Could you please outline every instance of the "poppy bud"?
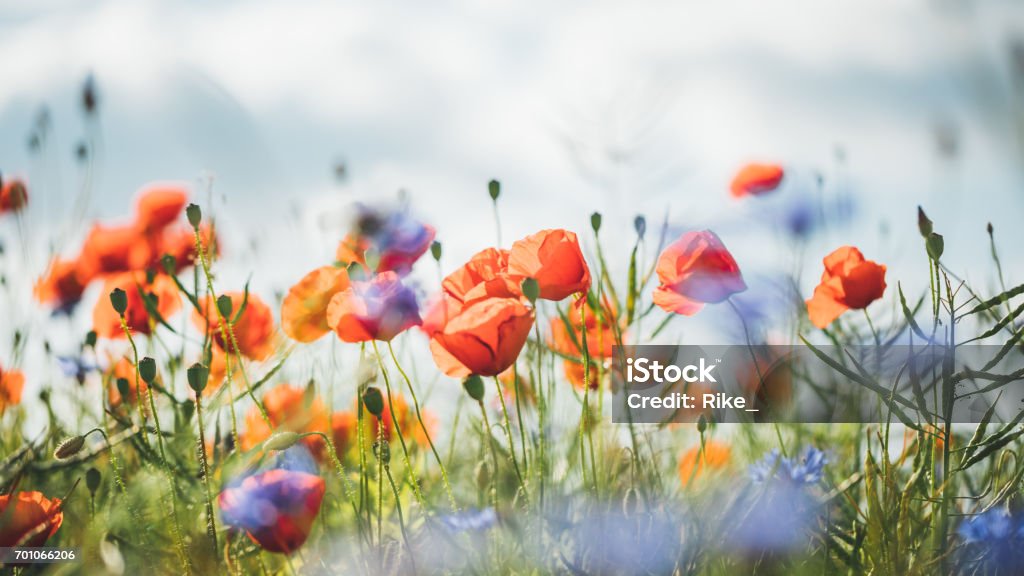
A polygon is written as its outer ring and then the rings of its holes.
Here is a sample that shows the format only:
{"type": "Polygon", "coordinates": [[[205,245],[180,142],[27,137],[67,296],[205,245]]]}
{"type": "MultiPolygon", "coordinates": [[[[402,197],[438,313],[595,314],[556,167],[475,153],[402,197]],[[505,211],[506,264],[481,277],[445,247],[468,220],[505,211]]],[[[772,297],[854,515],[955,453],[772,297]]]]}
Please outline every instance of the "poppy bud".
{"type": "Polygon", "coordinates": [[[433,241],[430,248],[433,257],[436,261],[440,261],[442,254],[442,244],[438,241],[433,241]]]}
{"type": "Polygon", "coordinates": [[[85,345],[91,348],[95,347],[97,340],[97,335],[95,331],[91,330],[86,334],[85,345]]]}
{"type": "Polygon", "coordinates": [[[87,115],[91,115],[96,111],[98,100],[93,74],[89,74],[84,81],[82,89],[82,106],[87,115]]]}
{"type": "Polygon", "coordinates": [[[86,473],[86,485],[92,495],[94,495],[98,489],[101,482],[101,473],[95,468],[90,468],[86,473]]]}
{"type": "Polygon", "coordinates": [[[928,254],[933,260],[938,261],[944,250],[944,240],[942,235],[933,232],[928,235],[926,242],[926,246],[928,254]]]}
{"type": "Polygon", "coordinates": [[[72,457],[80,451],[84,445],[86,437],[79,435],[67,438],[60,443],[53,453],[54,459],[63,460],[72,457]]]}
{"type": "Polygon", "coordinates": [[[501,185],[499,181],[495,180],[491,180],[488,184],[488,190],[492,201],[497,201],[500,195],[501,189],[501,185]]]}
{"type": "Polygon", "coordinates": [[[477,401],[481,401],[484,396],[484,383],[481,376],[474,374],[463,380],[463,386],[470,397],[477,401]]]}
{"type": "Polygon", "coordinates": [[[139,374],[142,380],[147,384],[152,384],[156,376],[156,363],[154,359],[150,357],[146,357],[139,361],[138,368],[139,374]]]}
{"type": "Polygon", "coordinates": [[[922,208],[918,205],[918,225],[921,236],[927,239],[933,230],[933,223],[926,215],[922,208]]]}
{"type": "Polygon", "coordinates": [[[291,431],[279,431],[270,436],[264,443],[263,447],[267,451],[283,451],[293,446],[301,437],[298,433],[291,431]]]}
{"type": "Polygon", "coordinates": [[[166,273],[173,275],[177,269],[177,261],[176,257],[170,254],[165,254],[161,259],[162,266],[166,273]]]}
{"type": "Polygon", "coordinates": [[[642,215],[637,215],[634,220],[634,228],[639,238],[642,239],[644,238],[646,230],[646,218],[642,215]]]}
{"type": "Polygon", "coordinates": [[[602,215],[598,212],[594,212],[591,216],[591,226],[595,233],[596,233],[600,230],[602,222],[602,215]]]}
{"type": "Polygon", "coordinates": [[[116,381],[116,387],[123,401],[127,401],[130,395],[130,385],[128,380],[124,378],[118,378],[116,381]]]}
{"type": "Polygon", "coordinates": [[[217,298],[217,308],[223,318],[230,319],[233,309],[233,304],[230,296],[222,295],[217,298]]]}
{"type": "Polygon", "coordinates": [[[195,204],[189,204],[186,209],[186,215],[190,225],[197,230],[202,220],[202,215],[201,208],[195,204]]]}
{"type": "Polygon", "coordinates": [[[384,406],[384,401],[381,393],[379,389],[375,387],[368,387],[364,392],[362,396],[363,403],[369,413],[379,418],[383,412],[384,406]]]}
{"type": "Polygon", "coordinates": [[[188,400],[181,405],[181,409],[182,417],[185,422],[190,422],[195,411],[195,404],[193,400],[188,400]]]}
{"type": "Polygon", "coordinates": [[[123,316],[127,308],[127,294],[122,288],[115,288],[110,294],[110,301],[112,306],[116,313],[123,316]]]}
{"type": "Polygon", "coordinates": [[[990,236],[993,234],[994,230],[993,226],[991,222],[988,222],[986,228],[987,232],[990,236]]]}
{"type": "Polygon", "coordinates": [[[525,278],[521,284],[522,294],[534,305],[540,293],[539,285],[536,279],[532,278],[525,278]]]}
{"type": "Polygon", "coordinates": [[[199,395],[207,386],[209,374],[209,369],[205,366],[197,362],[187,369],[187,380],[190,387],[199,395]]]}
{"type": "Polygon", "coordinates": [[[708,424],[705,414],[701,413],[699,416],[697,423],[697,427],[698,433],[702,434],[706,431],[708,424]]]}

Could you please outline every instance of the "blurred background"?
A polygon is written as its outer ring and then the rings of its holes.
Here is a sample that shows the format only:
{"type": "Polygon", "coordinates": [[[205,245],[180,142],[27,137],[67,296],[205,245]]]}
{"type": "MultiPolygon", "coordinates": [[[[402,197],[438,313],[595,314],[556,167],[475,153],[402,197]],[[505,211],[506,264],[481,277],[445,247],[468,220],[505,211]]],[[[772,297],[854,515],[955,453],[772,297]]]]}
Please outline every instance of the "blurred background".
{"type": "MultiPolygon", "coordinates": [[[[251,274],[253,290],[272,298],[314,267],[328,262],[348,225],[351,203],[408,200],[412,211],[437,228],[447,272],[496,239],[486,181],[501,179],[500,214],[504,244],[547,226],[575,229],[593,251],[589,214],[603,212],[602,238],[613,267],[626,268],[637,214],[648,218],[648,263],[664,221],[671,236],[689,228],[713,228],[735,254],[752,287],[791,274],[804,298],[816,285],[823,256],[843,243],[858,245],[868,258],[889,265],[888,281],[917,296],[927,289],[926,259],[916,226],[916,205],[923,205],[946,240],[945,263],[982,290],[996,286],[985,225],[994,224],[1008,284],[1021,282],[1024,203],[1024,5],[1007,1],[707,2],[450,2],[421,3],[253,0],[220,2],[124,0],[36,2],[0,2],[0,170],[27,178],[33,201],[21,224],[0,223],[5,246],[25,248],[6,260],[8,275],[22,281],[10,291],[12,316],[0,319],[0,337],[9,342],[16,327],[59,340],[43,311],[29,305],[31,280],[42,272],[58,237],[73,251],[93,219],[128,215],[137,188],[154,180],[192,181],[196,196],[217,214],[226,245],[219,285],[238,290],[251,274]],[[729,197],[728,185],[738,166],[749,161],[780,162],[788,174],[778,195],[738,200],[729,197]],[[96,115],[83,115],[83,85],[95,89],[96,115]],[[83,182],[90,182],[89,203],[76,212],[83,182]]],[[[68,335],[65,347],[81,340],[95,296],[88,296],[68,335]]],[[[423,293],[436,291],[437,271],[427,257],[416,269],[423,293]]],[[[731,339],[710,326],[692,330],[689,341],[731,339]]]]}

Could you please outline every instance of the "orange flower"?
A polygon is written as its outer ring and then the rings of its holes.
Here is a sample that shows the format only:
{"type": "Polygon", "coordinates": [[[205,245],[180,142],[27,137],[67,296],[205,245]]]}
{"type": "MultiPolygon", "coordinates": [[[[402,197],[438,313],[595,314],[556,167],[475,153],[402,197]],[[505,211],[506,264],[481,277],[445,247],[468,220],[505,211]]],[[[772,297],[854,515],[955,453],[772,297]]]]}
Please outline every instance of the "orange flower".
{"type": "Polygon", "coordinates": [[[290,337],[298,341],[307,343],[315,341],[331,330],[327,320],[327,310],[330,302],[334,295],[347,289],[350,283],[346,269],[333,266],[326,266],[316,269],[306,275],[296,284],[290,288],[282,303],[281,320],[283,330],[290,337]]]}
{"type": "Polygon", "coordinates": [[[764,164],[752,163],[744,166],[737,173],[732,181],[730,188],[732,196],[737,198],[745,196],[755,196],[767,193],[776,189],[784,178],[784,170],[782,166],[775,164],[764,164]]]}
{"type": "Polygon", "coordinates": [[[82,277],[82,272],[78,262],[56,258],[50,264],[45,274],[37,280],[34,286],[34,295],[40,303],[52,305],[57,311],[70,311],[80,300],[89,280],[82,277]]]}
{"type": "Polygon", "coordinates": [[[509,262],[509,251],[492,248],[487,248],[472,256],[467,263],[446,277],[442,284],[443,291],[463,305],[487,297],[499,297],[508,298],[521,296],[520,284],[510,277],[508,272],[509,262]]]}
{"type": "Polygon", "coordinates": [[[746,287],[737,263],[718,237],[709,230],[698,232],[688,232],[666,248],[659,257],[657,271],[661,285],[654,291],[653,301],[664,310],[689,316],[699,311],[705,303],[717,303],[723,301],[733,294],[744,291],[746,287]]]}
{"type": "Polygon", "coordinates": [[[181,301],[177,288],[172,279],[162,274],[155,275],[152,283],[147,283],[146,274],[141,272],[126,272],[112,276],[106,281],[101,297],[94,307],[93,316],[94,331],[100,338],[124,338],[118,314],[114,310],[107,295],[117,288],[124,290],[127,296],[127,308],[125,314],[126,323],[132,331],[144,334],[151,334],[150,322],[156,322],[155,318],[151,319],[141,293],[151,294],[156,299],[155,310],[166,320],[180,309],[181,301]]]}
{"type": "Polygon", "coordinates": [[[731,448],[725,443],[709,440],[704,443],[703,454],[699,445],[692,448],[683,454],[679,462],[678,470],[681,483],[684,488],[693,480],[702,475],[706,471],[723,469],[728,466],[731,456],[731,448]]]}
{"type": "Polygon", "coordinates": [[[421,324],[416,298],[412,290],[404,286],[395,272],[382,272],[367,282],[352,282],[348,288],[334,295],[330,301],[327,310],[328,325],[335,331],[340,339],[347,342],[363,342],[373,340],[389,341],[402,332],[413,326],[421,324]]]}
{"type": "MultiPolygon", "coordinates": [[[[285,430],[300,433],[316,431],[328,433],[327,411],[319,396],[307,393],[306,389],[290,386],[286,384],[276,387],[265,394],[262,400],[272,427],[268,426],[257,406],[253,406],[245,416],[246,429],[240,436],[239,441],[243,451],[251,450],[268,438],[274,431],[285,430]]],[[[318,458],[322,458],[324,445],[322,438],[315,436],[309,436],[302,439],[302,443],[318,458]]]]}
{"type": "Polygon", "coordinates": [[[438,367],[447,374],[454,377],[465,377],[472,373],[484,376],[498,375],[512,365],[518,357],[527,340],[534,321],[534,311],[515,298],[489,298],[478,300],[463,306],[449,298],[437,302],[428,315],[431,320],[427,331],[431,338],[431,350],[438,367]]]}
{"type": "Polygon", "coordinates": [[[8,406],[13,406],[19,404],[21,399],[25,379],[23,373],[17,370],[5,370],[0,366],[0,414],[2,414],[8,406]]]}
{"type": "Polygon", "coordinates": [[[323,479],[313,474],[281,468],[252,475],[246,478],[237,485],[226,489],[219,495],[218,502],[225,524],[245,530],[251,540],[269,552],[290,554],[302,546],[306,540],[318,515],[325,491],[325,483],[323,479]]]}
{"type": "MultiPolygon", "coordinates": [[[[230,298],[232,305],[231,318],[228,319],[238,347],[238,353],[250,359],[259,361],[267,358],[273,350],[273,343],[274,324],[271,310],[259,297],[252,293],[247,296],[241,292],[229,292],[222,295],[230,298]],[[245,308],[237,320],[231,321],[238,313],[245,301],[245,308]]],[[[201,302],[202,314],[197,311],[193,311],[193,321],[200,330],[208,330],[211,337],[223,351],[235,353],[228,333],[228,342],[224,342],[218,311],[211,306],[212,297],[201,302]]]]}
{"type": "Polygon", "coordinates": [[[532,278],[537,281],[539,288],[539,297],[548,300],[561,300],[574,293],[586,294],[591,282],[589,269],[583,257],[576,235],[572,232],[560,229],[541,231],[518,241],[513,244],[508,259],[508,270],[510,275],[517,279],[532,278]]]}
{"type": "Polygon", "coordinates": [[[358,264],[366,267],[365,256],[365,251],[370,245],[369,240],[354,233],[348,233],[339,244],[336,250],[335,260],[339,263],[346,266],[353,264],[358,264]]]}
{"type": "Polygon", "coordinates": [[[593,361],[589,367],[589,376],[585,381],[586,370],[582,361],[578,361],[569,359],[565,359],[563,363],[565,377],[577,390],[583,390],[585,385],[589,384],[590,390],[598,390],[600,385],[598,365],[593,361]]]}
{"type": "Polygon", "coordinates": [[[551,319],[551,348],[563,355],[578,357],[581,355],[582,337],[582,329],[581,325],[585,324],[587,345],[590,356],[600,358],[610,358],[616,341],[615,325],[616,315],[614,305],[606,300],[601,316],[588,302],[584,319],[583,314],[583,307],[570,307],[566,316],[568,323],[560,316],[551,319]]]}
{"type": "Polygon", "coordinates": [[[146,187],[139,195],[136,206],[136,226],[139,231],[147,234],[159,232],[178,219],[187,201],[188,194],[184,188],[176,185],[159,184],[146,187]]]}
{"type": "Polygon", "coordinates": [[[0,495],[0,547],[13,547],[17,545],[31,547],[41,547],[53,536],[62,524],[63,516],[61,499],[55,498],[49,499],[40,492],[30,491],[0,495]]]}
{"type": "Polygon", "coordinates": [[[825,268],[819,285],[815,288],[812,298],[806,301],[809,318],[813,324],[819,328],[824,328],[849,309],[864,309],[872,302],[882,297],[886,287],[885,279],[886,267],[865,259],[857,248],[850,246],[842,246],[823,259],[825,268]]]}
{"type": "MultiPolygon", "coordinates": [[[[159,252],[161,258],[165,253],[174,256],[178,272],[195,264],[198,259],[195,243],[195,233],[191,227],[183,227],[164,231],[162,242],[159,252]]],[[[200,225],[199,232],[206,258],[211,260],[220,255],[220,243],[216,237],[211,226],[205,223],[200,225]]]]}
{"type": "Polygon", "coordinates": [[[154,262],[154,247],[149,238],[141,238],[133,225],[115,226],[105,226],[97,223],[90,231],[84,242],[79,259],[85,277],[91,279],[100,275],[145,269],[154,262]]]}
{"type": "Polygon", "coordinates": [[[5,180],[0,187],[0,214],[7,212],[15,213],[20,211],[28,204],[28,198],[27,187],[23,181],[16,179],[5,180]]]}

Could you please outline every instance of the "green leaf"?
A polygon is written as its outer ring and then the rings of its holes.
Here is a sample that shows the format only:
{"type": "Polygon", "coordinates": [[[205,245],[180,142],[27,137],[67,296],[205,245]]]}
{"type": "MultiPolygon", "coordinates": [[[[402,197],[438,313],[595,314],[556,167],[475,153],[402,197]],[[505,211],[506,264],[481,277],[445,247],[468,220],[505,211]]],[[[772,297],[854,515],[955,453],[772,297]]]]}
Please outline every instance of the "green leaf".
{"type": "Polygon", "coordinates": [[[1024,294],[1024,284],[1022,284],[1004,292],[979,304],[969,311],[964,314],[964,316],[975,314],[999,305],[1012,298],[1019,295],[1024,294]]]}

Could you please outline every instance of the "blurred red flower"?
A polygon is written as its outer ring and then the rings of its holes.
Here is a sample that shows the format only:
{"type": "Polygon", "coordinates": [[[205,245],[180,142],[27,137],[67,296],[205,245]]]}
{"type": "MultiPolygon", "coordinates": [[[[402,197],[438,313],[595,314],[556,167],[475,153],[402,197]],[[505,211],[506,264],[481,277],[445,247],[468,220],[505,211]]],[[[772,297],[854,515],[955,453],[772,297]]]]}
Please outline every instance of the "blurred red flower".
{"type": "Polygon", "coordinates": [[[744,166],[738,171],[731,183],[730,189],[732,197],[755,196],[767,193],[775,190],[784,178],[784,170],[782,166],[775,164],[768,164],[752,163],[744,166]]]}
{"type": "Polygon", "coordinates": [[[118,314],[113,308],[107,295],[117,288],[124,290],[127,296],[127,308],[125,312],[125,319],[128,326],[134,333],[151,334],[151,322],[156,322],[156,318],[151,318],[143,297],[143,293],[152,295],[155,299],[153,308],[165,321],[180,309],[181,302],[177,287],[172,279],[162,274],[156,274],[151,282],[147,282],[147,274],[140,272],[125,272],[109,277],[105,283],[102,293],[93,310],[93,329],[100,338],[124,338],[118,314]]]}
{"type": "Polygon", "coordinates": [[[325,491],[325,484],[322,478],[313,474],[285,469],[275,469],[245,478],[239,485],[225,489],[217,498],[225,524],[245,530],[251,540],[267,551],[287,554],[291,554],[304,544],[318,515],[325,491]]]}
{"type": "Polygon", "coordinates": [[[2,414],[8,406],[13,406],[20,403],[25,380],[24,375],[21,371],[15,370],[6,370],[0,365],[0,414],[2,414]]]}
{"type": "Polygon", "coordinates": [[[826,256],[823,261],[825,268],[819,285],[815,288],[812,298],[806,301],[809,318],[813,324],[819,328],[824,328],[849,309],[864,309],[872,302],[882,297],[886,287],[885,277],[886,267],[865,259],[863,255],[856,247],[843,246],[826,256]]]}
{"type": "Polygon", "coordinates": [[[178,219],[184,209],[188,196],[187,190],[183,187],[171,184],[157,184],[146,187],[139,195],[136,205],[136,215],[135,226],[138,231],[144,234],[158,233],[178,219]]]}
{"type": "Polygon", "coordinates": [[[51,305],[57,310],[68,311],[79,302],[88,283],[88,279],[83,277],[81,267],[77,261],[55,258],[50,264],[42,277],[37,280],[34,286],[34,295],[40,303],[51,305]]]}
{"type": "Polygon", "coordinates": [[[222,295],[230,299],[232,306],[230,318],[227,318],[231,331],[225,330],[228,335],[228,341],[224,342],[218,310],[214,309],[213,299],[208,297],[199,303],[203,313],[193,310],[193,321],[200,330],[209,331],[209,335],[222,350],[232,354],[236,352],[230,340],[232,331],[238,346],[237,353],[256,361],[267,359],[273,349],[274,324],[271,309],[256,295],[250,292],[247,296],[241,292],[228,292],[222,295]],[[243,301],[246,307],[242,311],[243,301]]]}
{"type": "Polygon", "coordinates": [[[49,499],[40,492],[34,491],[0,495],[0,547],[12,547],[16,546],[39,547],[44,545],[49,538],[53,536],[62,524],[63,516],[61,499],[55,498],[49,499]]]}
{"type": "Polygon", "coordinates": [[[375,276],[369,281],[352,282],[348,288],[334,295],[330,301],[327,310],[328,325],[335,331],[340,339],[347,342],[363,342],[373,340],[389,341],[402,332],[413,326],[421,325],[421,321],[415,296],[411,289],[405,286],[395,272],[384,272],[375,276]]]}
{"type": "MultiPolygon", "coordinates": [[[[268,426],[257,406],[253,406],[245,416],[246,429],[239,436],[240,447],[245,451],[255,448],[274,432],[284,430],[298,433],[315,432],[328,433],[328,413],[321,399],[304,388],[282,384],[272,389],[263,396],[262,401],[272,427],[268,426]]],[[[300,440],[318,460],[323,456],[324,442],[320,436],[309,436],[300,440]]]]}
{"type": "Polygon", "coordinates": [[[28,203],[28,196],[27,187],[23,181],[11,178],[13,179],[4,179],[0,188],[0,215],[7,212],[14,213],[21,211],[28,203]]]}
{"type": "Polygon", "coordinates": [[[656,270],[661,284],[654,292],[652,301],[664,310],[685,315],[692,315],[699,311],[705,303],[717,303],[723,301],[733,294],[744,291],[746,287],[737,263],[716,234],[708,230],[697,232],[688,232],[666,248],[659,257],[656,270]]]}

